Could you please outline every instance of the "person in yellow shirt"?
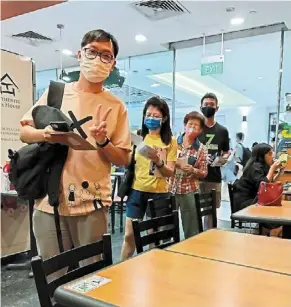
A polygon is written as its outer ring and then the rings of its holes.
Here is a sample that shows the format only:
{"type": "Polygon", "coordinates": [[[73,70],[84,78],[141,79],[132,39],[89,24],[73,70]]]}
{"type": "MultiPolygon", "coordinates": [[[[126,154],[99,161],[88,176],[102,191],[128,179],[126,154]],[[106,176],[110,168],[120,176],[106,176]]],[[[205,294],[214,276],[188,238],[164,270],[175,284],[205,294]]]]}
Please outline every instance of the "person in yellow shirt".
{"type": "MultiPolygon", "coordinates": [[[[143,219],[145,214],[150,217],[150,212],[147,203],[149,199],[161,199],[169,197],[168,177],[173,176],[177,155],[177,141],[172,135],[170,124],[170,114],[168,105],[164,100],[158,97],[152,97],[146,103],[143,111],[142,130],[141,134],[145,144],[154,149],[147,152],[147,154],[142,153],[137,149],[135,157],[135,175],[131,191],[127,202],[126,213],[126,220],[125,235],[121,255],[122,261],[132,256],[135,250],[135,244],[132,226],[132,219],[143,219]]],[[[161,215],[161,211],[156,212],[157,216],[161,215]]],[[[160,208],[157,210],[162,210],[165,208],[160,208]]]]}

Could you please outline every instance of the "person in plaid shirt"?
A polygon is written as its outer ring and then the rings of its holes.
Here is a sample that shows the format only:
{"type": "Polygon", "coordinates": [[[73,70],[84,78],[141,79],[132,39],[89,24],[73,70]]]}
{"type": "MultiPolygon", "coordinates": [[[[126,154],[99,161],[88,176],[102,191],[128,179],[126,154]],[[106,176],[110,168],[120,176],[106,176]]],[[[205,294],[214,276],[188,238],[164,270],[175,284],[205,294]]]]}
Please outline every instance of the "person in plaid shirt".
{"type": "Polygon", "coordinates": [[[201,178],[205,178],[207,175],[207,160],[208,152],[206,147],[197,139],[204,127],[204,116],[197,112],[189,112],[184,119],[184,123],[185,133],[179,137],[177,141],[178,145],[178,158],[176,163],[175,174],[170,180],[170,192],[175,195],[177,208],[180,208],[183,228],[185,239],[199,233],[198,224],[198,220],[194,197],[194,193],[198,191],[201,178]]]}

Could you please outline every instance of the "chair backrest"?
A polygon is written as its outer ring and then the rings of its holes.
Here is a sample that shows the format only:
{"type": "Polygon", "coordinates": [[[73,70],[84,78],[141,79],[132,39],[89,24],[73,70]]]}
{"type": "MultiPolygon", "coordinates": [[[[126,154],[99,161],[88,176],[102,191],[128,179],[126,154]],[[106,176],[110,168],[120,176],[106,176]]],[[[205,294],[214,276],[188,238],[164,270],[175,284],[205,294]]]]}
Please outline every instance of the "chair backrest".
{"type": "Polygon", "coordinates": [[[116,195],[117,195],[118,187],[118,177],[116,176],[111,176],[112,189],[111,194],[111,199],[113,200],[116,195]]]}
{"type": "Polygon", "coordinates": [[[142,253],[145,246],[155,243],[155,247],[161,248],[165,248],[175,243],[180,242],[179,222],[179,218],[178,211],[174,210],[171,214],[159,217],[156,217],[145,221],[133,220],[132,223],[135,241],[137,253],[142,253]],[[160,241],[164,241],[166,240],[172,240],[166,242],[160,243],[160,241]],[[146,232],[146,234],[142,236],[142,232],[146,232]],[[147,231],[152,231],[154,232],[150,233],[147,231]]]}
{"type": "Polygon", "coordinates": [[[175,196],[170,196],[170,197],[163,199],[154,200],[150,200],[149,199],[148,204],[150,211],[152,219],[153,218],[159,216],[167,215],[171,214],[174,210],[176,210],[175,196]]]}
{"type": "Polygon", "coordinates": [[[229,183],[228,185],[228,189],[230,202],[231,213],[234,213],[235,209],[234,211],[234,204],[233,195],[234,189],[233,184],[229,183]]]}
{"type": "Polygon", "coordinates": [[[217,229],[217,225],[216,204],[216,192],[214,189],[210,191],[212,192],[204,193],[195,193],[194,198],[195,196],[195,203],[197,211],[198,219],[199,232],[203,232],[203,228],[202,217],[205,216],[211,216],[213,220],[213,227],[217,229]]]}
{"type": "Polygon", "coordinates": [[[33,257],[31,262],[35,280],[36,286],[41,307],[50,307],[54,306],[52,299],[54,292],[56,288],[66,283],[94,272],[112,264],[112,259],[111,234],[104,234],[102,240],[69,250],[44,261],[40,256],[33,257]],[[75,265],[75,263],[98,255],[102,255],[102,260],[80,267],[68,272],[60,277],[57,278],[52,281],[48,281],[48,276],[62,269],[75,265]]]}

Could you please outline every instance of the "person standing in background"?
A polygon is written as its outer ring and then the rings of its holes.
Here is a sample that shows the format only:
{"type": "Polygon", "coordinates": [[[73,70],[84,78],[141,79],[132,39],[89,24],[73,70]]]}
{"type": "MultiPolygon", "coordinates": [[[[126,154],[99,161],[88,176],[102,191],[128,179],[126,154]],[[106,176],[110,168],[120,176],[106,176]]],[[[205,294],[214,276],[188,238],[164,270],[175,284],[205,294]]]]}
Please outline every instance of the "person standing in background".
{"type": "MultiPolygon", "coordinates": [[[[135,172],[133,182],[126,207],[126,219],[125,234],[121,254],[121,259],[126,260],[134,254],[135,250],[135,243],[132,225],[132,219],[137,219],[142,220],[145,214],[150,217],[150,211],[148,207],[148,200],[152,199],[155,200],[169,198],[169,191],[168,178],[173,177],[177,156],[177,142],[175,137],[173,137],[170,125],[170,112],[167,103],[159,97],[152,97],[147,100],[143,111],[142,126],[142,130],[141,134],[143,138],[144,145],[153,149],[146,154],[142,154],[138,149],[135,155],[135,172]]],[[[162,216],[167,207],[162,206],[156,209],[156,216],[162,216]]]]}
{"type": "Polygon", "coordinates": [[[235,158],[238,163],[242,164],[244,151],[243,148],[244,134],[241,132],[237,133],[236,134],[236,139],[235,154],[235,158]]]}
{"type": "MultiPolygon", "coordinates": [[[[208,150],[208,174],[204,180],[200,184],[200,192],[202,193],[211,192],[212,189],[215,189],[216,193],[216,207],[219,208],[221,201],[221,173],[220,166],[213,166],[213,161],[218,157],[220,157],[220,163],[225,164],[229,156],[229,134],[226,128],[215,121],[215,114],[219,109],[218,100],[215,94],[211,93],[207,93],[202,97],[201,102],[201,110],[205,118],[205,126],[202,132],[198,138],[205,145],[208,150]]],[[[211,228],[213,224],[213,220],[206,217],[204,223],[205,228],[211,228]]]]}
{"type": "MultiPolygon", "coordinates": [[[[88,141],[97,148],[93,151],[81,151],[69,149],[68,156],[62,171],[60,186],[59,204],[60,224],[64,249],[68,250],[73,246],[77,247],[98,241],[107,231],[107,224],[108,209],[111,204],[111,194],[110,171],[111,164],[123,166],[128,164],[130,160],[130,131],[127,111],[125,105],[116,97],[104,89],[104,82],[114,68],[119,48],[116,40],[111,34],[100,29],[88,32],[83,38],[78,55],[78,60],[80,64],[80,76],[78,81],[65,85],[61,109],[66,116],[70,109],[78,119],[90,116],[94,118],[83,125],[84,130],[88,137],[88,141]]],[[[48,197],[37,200],[33,216],[34,233],[36,238],[38,250],[41,256],[46,259],[58,254],[59,250],[53,210],[48,201],[48,197]]],[[[21,121],[20,138],[24,143],[52,142],[51,135],[53,131],[49,128],[43,130],[35,128],[32,113],[35,106],[47,104],[48,90],[43,95],[33,108],[26,113],[21,121]]]]}
{"type": "Polygon", "coordinates": [[[206,177],[207,173],[207,149],[198,139],[199,134],[203,131],[205,121],[203,115],[197,112],[191,112],[184,117],[184,126],[185,132],[180,136],[179,136],[177,141],[178,145],[178,159],[176,164],[175,175],[170,180],[170,187],[169,189],[173,195],[175,195],[177,209],[180,207],[182,223],[185,239],[190,237],[199,233],[198,220],[197,212],[195,202],[194,193],[199,190],[200,179],[206,177]]]}

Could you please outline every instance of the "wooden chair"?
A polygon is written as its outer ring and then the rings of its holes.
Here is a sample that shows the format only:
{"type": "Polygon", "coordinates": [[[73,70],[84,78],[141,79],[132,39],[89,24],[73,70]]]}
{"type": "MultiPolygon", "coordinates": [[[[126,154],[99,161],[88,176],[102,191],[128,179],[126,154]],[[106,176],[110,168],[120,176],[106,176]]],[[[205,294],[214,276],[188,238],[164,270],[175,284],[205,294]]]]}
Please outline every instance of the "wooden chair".
{"type": "Polygon", "coordinates": [[[176,210],[175,196],[170,196],[170,197],[165,199],[151,200],[148,201],[148,205],[150,210],[151,218],[157,217],[157,210],[159,215],[160,216],[167,215],[171,214],[174,210],[176,210]]]}
{"type": "Polygon", "coordinates": [[[119,213],[120,215],[120,233],[124,232],[123,231],[123,221],[124,205],[125,201],[126,203],[127,197],[123,199],[118,196],[117,193],[119,187],[121,183],[121,177],[119,176],[114,176],[112,188],[112,195],[111,193],[112,200],[112,204],[110,208],[111,222],[111,230],[113,235],[115,232],[115,213],[119,213]]]}
{"type": "Polygon", "coordinates": [[[145,250],[143,248],[148,245],[153,244],[159,248],[165,248],[175,243],[180,242],[179,219],[178,211],[174,210],[171,214],[159,217],[156,217],[145,221],[133,220],[132,223],[135,241],[137,253],[141,253],[145,250]],[[146,233],[143,237],[141,232],[146,232],[146,233]],[[148,233],[149,230],[155,230],[151,233],[148,233]],[[167,240],[167,242],[160,243],[160,241],[165,241],[163,240],[167,240]],[[170,243],[168,240],[171,240],[170,243]]]}
{"type": "Polygon", "coordinates": [[[195,200],[196,210],[197,208],[198,222],[199,232],[203,232],[203,224],[202,220],[203,216],[211,216],[213,220],[213,228],[217,228],[217,224],[216,203],[216,192],[214,189],[210,191],[212,192],[206,193],[196,193],[194,194],[195,200]]]}
{"type": "Polygon", "coordinates": [[[36,286],[41,307],[59,307],[61,306],[53,302],[53,295],[56,288],[66,283],[94,272],[110,265],[112,265],[112,259],[111,234],[104,234],[102,240],[83,246],[69,250],[44,261],[38,256],[33,257],[31,262],[35,280],[36,286]],[[47,278],[50,275],[62,269],[74,266],[76,262],[78,262],[98,255],[102,255],[102,260],[90,264],[85,266],[79,267],[74,270],[68,272],[62,276],[54,280],[49,282],[47,278]]]}

